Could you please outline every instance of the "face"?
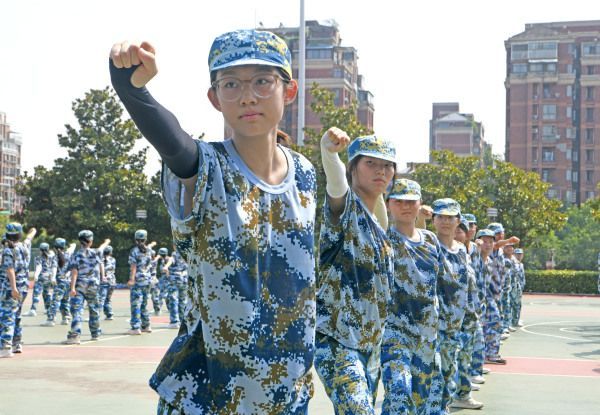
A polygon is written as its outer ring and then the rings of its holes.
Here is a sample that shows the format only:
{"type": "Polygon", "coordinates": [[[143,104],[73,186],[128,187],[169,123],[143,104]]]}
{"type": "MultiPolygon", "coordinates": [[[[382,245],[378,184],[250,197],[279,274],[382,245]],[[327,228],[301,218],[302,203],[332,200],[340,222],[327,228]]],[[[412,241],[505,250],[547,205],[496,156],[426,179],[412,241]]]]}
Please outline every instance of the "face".
{"type": "Polygon", "coordinates": [[[367,156],[362,156],[358,162],[352,172],[352,188],[368,194],[377,195],[384,193],[393,177],[395,172],[394,163],[389,161],[367,156]]]}
{"type": "Polygon", "coordinates": [[[222,113],[226,122],[234,132],[234,138],[255,137],[263,137],[271,134],[275,137],[277,126],[283,115],[284,107],[295,99],[297,91],[297,83],[293,80],[287,84],[283,82],[277,70],[271,67],[258,65],[248,65],[229,68],[217,71],[216,78],[216,86],[209,89],[208,98],[216,109],[222,113]],[[264,83],[273,80],[274,84],[272,88],[272,94],[266,98],[261,98],[255,91],[261,89],[264,83]],[[225,91],[226,88],[232,89],[237,84],[241,90],[241,94],[237,100],[230,101],[225,91]]]}
{"type": "Polygon", "coordinates": [[[454,238],[455,233],[457,226],[458,228],[459,220],[458,216],[440,215],[435,215],[433,219],[433,224],[436,230],[436,233],[441,236],[450,236],[454,238]]]}
{"type": "Polygon", "coordinates": [[[469,240],[473,240],[476,234],[477,230],[477,224],[474,223],[470,223],[469,226],[469,230],[467,234],[467,237],[469,240]]]}
{"type": "Polygon", "coordinates": [[[514,247],[511,245],[506,245],[503,249],[503,253],[507,256],[512,256],[514,252],[514,247]]]}
{"type": "Polygon", "coordinates": [[[467,235],[461,226],[458,226],[455,231],[455,235],[454,238],[455,240],[464,244],[465,243],[467,239],[467,235]]]}
{"type": "Polygon", "coordinates": [[[523,254],[515,254],[516,259],[520,261],[521,262],[522,262],[523,256],[523,254]]]}
{"type": "Polygon", "coordinates": [[[482,242],[481,248],[483,252],[489,255],[492,252],[494,244],[494,240],[492,237],[488,236],[483,236],[485,237],[481,237],[482,242]]]}
{"type": "Polygon", "coordinates": [[[388,200],[387,204],[393,220],[401,224],[414,224],[416,220],[421,204],[421,200],[409,200],[393,199],[393,198],[388,200]]]}
{"type": "Polygon", "coordinates": [[[503,240],[505,236],[504,232],[499,232],[501,233],[495,233],[495,240],[498,241],[503,240]]]}

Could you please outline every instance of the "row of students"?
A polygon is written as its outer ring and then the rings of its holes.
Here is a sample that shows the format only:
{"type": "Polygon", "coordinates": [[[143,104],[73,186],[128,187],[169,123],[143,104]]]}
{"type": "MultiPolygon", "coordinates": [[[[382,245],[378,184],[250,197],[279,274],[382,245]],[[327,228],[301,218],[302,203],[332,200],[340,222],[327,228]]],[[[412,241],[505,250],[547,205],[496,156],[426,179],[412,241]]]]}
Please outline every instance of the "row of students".
{"type": "Polygon", "coordinates": [[[314,232],[316,205],[316,174],[312,165],[302,156],[279,144],[278,126],[286,105],[294,101],[298,86],[292,76],[291,55],[284,41],[269,31],[243,30],[223,34],[214,40],[208,61],[211,84],[207,96],[233,133],[230,139],[218,143],[193,140],[181,127],[174,116],[151,96],[145,85],[158,73],[155,49],[147,42],[132,44],[123,41],[112,46],[109,64],[113,86],[138,128],[159,153],[163,161],[162,190],[171,220],[175,244],[189,265],[188,288],[191,302],[177,335],[149,382],[159,395],[158,414],[234,413],[243,414],[305,414],[313,391],[310,369],[313,362],[337,413],[373,414],[379,378],[385,386],[383,413],[446,413],[454,391],[450,385],[457,370],[453,353],[461,344],[461,335],[478,329],[472,320],[477,313],[474,275],[464,264],[468,260],[463,245],[455,245],[450,226],[457,226],[456,202],[444,200],[433,207],[445,245],[434,234],[414,225],[420,210],[420,186],[411,180],[395,180],[390,193],[385,192],[395,173],[395,148],[391,143],[373,136],[359,137],[352,142],[342,130],[331,128],[321,140],[321,154],[328,185],[319,245],[319,272],[315,279],[314,232]],[[336,155],[348,147],[348,170],[336,155]],[[385,193],[391,217],[389,230],[384,199],[385,193]],[[446,257],[456,256],[454,269],[446,257]]]}

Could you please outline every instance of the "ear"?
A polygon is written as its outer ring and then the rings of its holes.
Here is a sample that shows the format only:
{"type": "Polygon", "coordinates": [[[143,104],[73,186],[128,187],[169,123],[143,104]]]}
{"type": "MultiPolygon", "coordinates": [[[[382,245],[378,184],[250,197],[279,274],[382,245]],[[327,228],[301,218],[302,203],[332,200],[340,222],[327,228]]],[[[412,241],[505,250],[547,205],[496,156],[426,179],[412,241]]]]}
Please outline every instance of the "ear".
{"type": "Polygon", "coordinates": [[[288,82],[286,86],[284,100],[285,98],[285,103],[286,105],[292,103],[295,99],[298,92],[298,84],[296,80],[293,79],[288,82]]]}
{"type": "Polygon", "coordinates": [[[215,89],[211,87],[212,88],[209,88],[207,92],[207,96],[214,108],[220,112],[222,112],[222,109],[215,89]]]}

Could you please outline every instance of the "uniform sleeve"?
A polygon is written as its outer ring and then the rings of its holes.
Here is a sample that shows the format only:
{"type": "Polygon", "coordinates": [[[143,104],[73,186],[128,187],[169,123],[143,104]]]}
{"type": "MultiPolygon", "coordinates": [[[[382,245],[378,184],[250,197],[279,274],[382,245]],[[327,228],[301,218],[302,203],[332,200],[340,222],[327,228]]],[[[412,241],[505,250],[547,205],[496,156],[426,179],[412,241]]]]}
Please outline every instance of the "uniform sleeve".
{"type": "Polygon", "coordinates": [[[130,252],[128,259],[128,264],[131,265],[137,264],[137,259],[136,250],[134,247],[130,252]]]}

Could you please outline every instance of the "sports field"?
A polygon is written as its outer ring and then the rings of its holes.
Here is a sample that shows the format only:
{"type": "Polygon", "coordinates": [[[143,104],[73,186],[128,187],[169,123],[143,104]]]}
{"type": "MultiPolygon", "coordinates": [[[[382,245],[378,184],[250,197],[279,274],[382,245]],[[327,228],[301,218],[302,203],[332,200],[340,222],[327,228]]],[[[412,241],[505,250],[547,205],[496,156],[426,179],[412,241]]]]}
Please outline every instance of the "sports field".
{"type": "MultiPolygon", "coordinates": [[[[114,304],[116,318],[112,321],[101,321],[103,335],[99,341],[91,342],[86,322],[83,327],[82,345],[70,346],[60,344],[66,337],[68,326],[40,327],[46,316],[23,317],[24,335],[24,351],[12,358],[0,360],[0,415],[63,414],[155,414],[157,396],[147,385],[147,381],[177,331],[167,329],[168,319],[164,307],[162,316],[152,316],[153,333],[139,336],[124,335],[128,328],[129,304],[128,290],[115,291],[114,304]]],[[[488,366],[494,371],[486,376],[486,382],[479,391],[473,393],[474,398],[485,403],[482,414],[541,414],[545,415],[564,414],[600,414],[600,297],[525,295],[523,317],[525,325],[504,342],[500,353],[509,360],[507,366],[488,366]]],[[[332,414],[333,410],[316,375],[316,388],[309,414],[332,414]]],[[[32,298],[28,297],[24,309],[28,310],[32,298]]],[[[467,413],[471,411],[462,410],[455,412],[467,413]]]]}

